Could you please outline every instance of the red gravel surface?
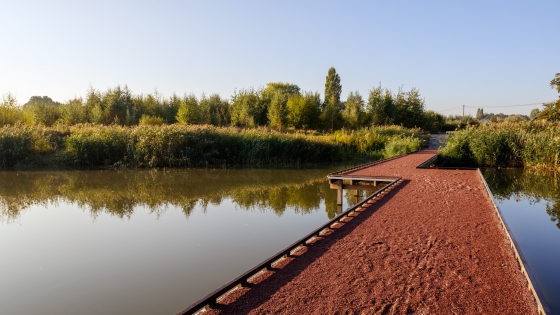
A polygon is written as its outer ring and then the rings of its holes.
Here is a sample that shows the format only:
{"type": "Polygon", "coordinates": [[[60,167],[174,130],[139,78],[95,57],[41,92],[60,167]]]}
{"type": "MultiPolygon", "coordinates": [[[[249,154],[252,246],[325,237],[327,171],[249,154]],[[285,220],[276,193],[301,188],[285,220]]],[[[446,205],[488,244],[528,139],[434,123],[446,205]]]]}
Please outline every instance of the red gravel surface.
{"type": "Polygon", "coordinates": [[[220,299],[219,304],[204,314],[525,314],[537,314],[537,308],[508,241],[477,171],[454,170],[416,169],[417,165],[436,154],[437,150],[425,150],[400,158],[384,162],[369,168],[350,172],[356,175],[402,176],[403,180],[388,193],[331,231],[328,236],[318,238],[294,256],[278,263],[275,270],[262,273],[252,279],[249,286],[238,289],[220,299]]]}

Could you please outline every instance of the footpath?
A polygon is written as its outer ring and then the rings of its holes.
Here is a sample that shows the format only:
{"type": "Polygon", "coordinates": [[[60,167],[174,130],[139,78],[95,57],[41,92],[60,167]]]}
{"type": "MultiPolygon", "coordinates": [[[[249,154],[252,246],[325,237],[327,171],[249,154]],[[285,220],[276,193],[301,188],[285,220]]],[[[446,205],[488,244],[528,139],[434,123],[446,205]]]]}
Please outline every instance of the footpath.
{"type": "Polygon", "coordinates": [[[402,177],[401,181],[384,196],[377,198],[360,211],[330,231],[329,236],[319,237],[290,257],[278,262],[273,269],[261,273],[250,280],[248,284],[219,299],[217,304],[203,314],[524,314],[537,314],[537,306],[498,217],[483,182],[475,170],[419,169],[415,167],[437,154],[437,150],[429,149],[347,173],[352,175],[402,177]]]}

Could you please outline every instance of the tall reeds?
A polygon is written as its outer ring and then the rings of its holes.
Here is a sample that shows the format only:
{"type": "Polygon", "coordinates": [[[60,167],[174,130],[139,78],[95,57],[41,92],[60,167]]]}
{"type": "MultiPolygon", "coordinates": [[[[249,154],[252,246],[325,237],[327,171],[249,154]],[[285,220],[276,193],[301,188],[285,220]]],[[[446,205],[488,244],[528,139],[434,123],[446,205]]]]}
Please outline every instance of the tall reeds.
{"type": "Polygon", "coordinates": [[[50,142],[49,137],[43,128],[35,128],[19,123],[15,125],[7,125],[0,128],[0,168],[8,168],[13,166],[18,163],[24,163],[29,161],[38,154],[51,152],[54,148],[50,142]]]}
{"type": "Polygon", "coordinates": [[[514,123],[504,123],[471,127],[456,132],[448,138],[446,146],[440,150],[443,165],[470,166],[521,166],[533,168],[551,169],[560,170],[558,163],[560,152],[560,125],[556,123],[538,121],[534,122],[514,123]]]}
{"type": "Polygon", "coordinates": [[[4,127],[0,129],[0,168],[9,168],[19,164],[27,164],[31,158],[39,158],[46,153],[56,153],[56,159],[51,163],[36,163],[37,166],[59,163],[58,167],[70,166],[153,167],[228,167],[242,165],[292,165],[336,161],[349,157],[359,157],[380,158],[415,151],[425,144],[426,135],[421,135],[419,129],[408,129],[396,126],[369,128],[352,131],[341,130],[334,133],[300,132],[284,133],[265,128],[253,128],[219,127],[208,125],[151,125],[128,127],[115,125],[109,126],[85,124],[86,125],[47,127],[20,125],[13,127],[4,127]]]}

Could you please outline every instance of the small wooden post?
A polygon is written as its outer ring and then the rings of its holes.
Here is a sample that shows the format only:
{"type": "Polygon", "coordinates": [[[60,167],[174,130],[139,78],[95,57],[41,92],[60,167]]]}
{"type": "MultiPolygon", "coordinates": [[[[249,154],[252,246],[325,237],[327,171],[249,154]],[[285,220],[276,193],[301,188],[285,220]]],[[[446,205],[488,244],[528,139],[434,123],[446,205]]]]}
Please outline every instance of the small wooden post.
{"type": "Polygon", "coordinates": [[[337,191],[337,206],[342,206],[343,194],[343,182],[342,180],[338,180],[337,183],[338,186],[337,191]]]}
{"type": "MultiPolygon", "coordinates": [[[[354,190],[354,197],[358,197],[359,195],[359,190],[355,189],[357,190],[354,190]]],[[[357,185],[359,182],[360,181],[352,180],[351,183],[351,185],[357,185]]]]}

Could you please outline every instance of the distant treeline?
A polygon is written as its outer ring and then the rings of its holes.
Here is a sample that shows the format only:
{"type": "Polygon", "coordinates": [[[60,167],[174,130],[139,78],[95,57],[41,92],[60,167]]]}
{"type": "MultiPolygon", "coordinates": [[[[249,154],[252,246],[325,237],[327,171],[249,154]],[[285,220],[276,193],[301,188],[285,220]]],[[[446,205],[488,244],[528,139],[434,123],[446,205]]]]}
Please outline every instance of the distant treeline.
{"type": "Polygon", "coordinates": [[[327,74],[323,99],[318,92],[302,91],[297,84],[276,82],[257,89],[253,88],[236,90],[229,99],[216,94],[197,96],[193,94],[175,95],[166,98],[158,92],[147,94],[134,94],[127,86],[111,88],[103,92],[90,88],[85,97],[79,97],[61,103],[54,101],[49,96],[34,96],[21,107],[11,94],[5,95],[0,107],[0,126],[22,122],[28,125],[39,125],[48,126],[60,125],[93,124],[126,126],[172,124],[204,125],[246,127],[268,127],[281,130],[287,129],[335,131],[342,128],[353,129],[375,125],[401,125],[407,128],[417,127],[431,131],[439,131],[445,123],[445,117],[432,111],[426,111],[424,101],[416,87],[407,92],[400,89],[395,93],[380,86],[371,89],[366,101],[358,91],[351,91],[345,101],[341,101],[341,86],[340,77],[332,67],[327,74]]]}

